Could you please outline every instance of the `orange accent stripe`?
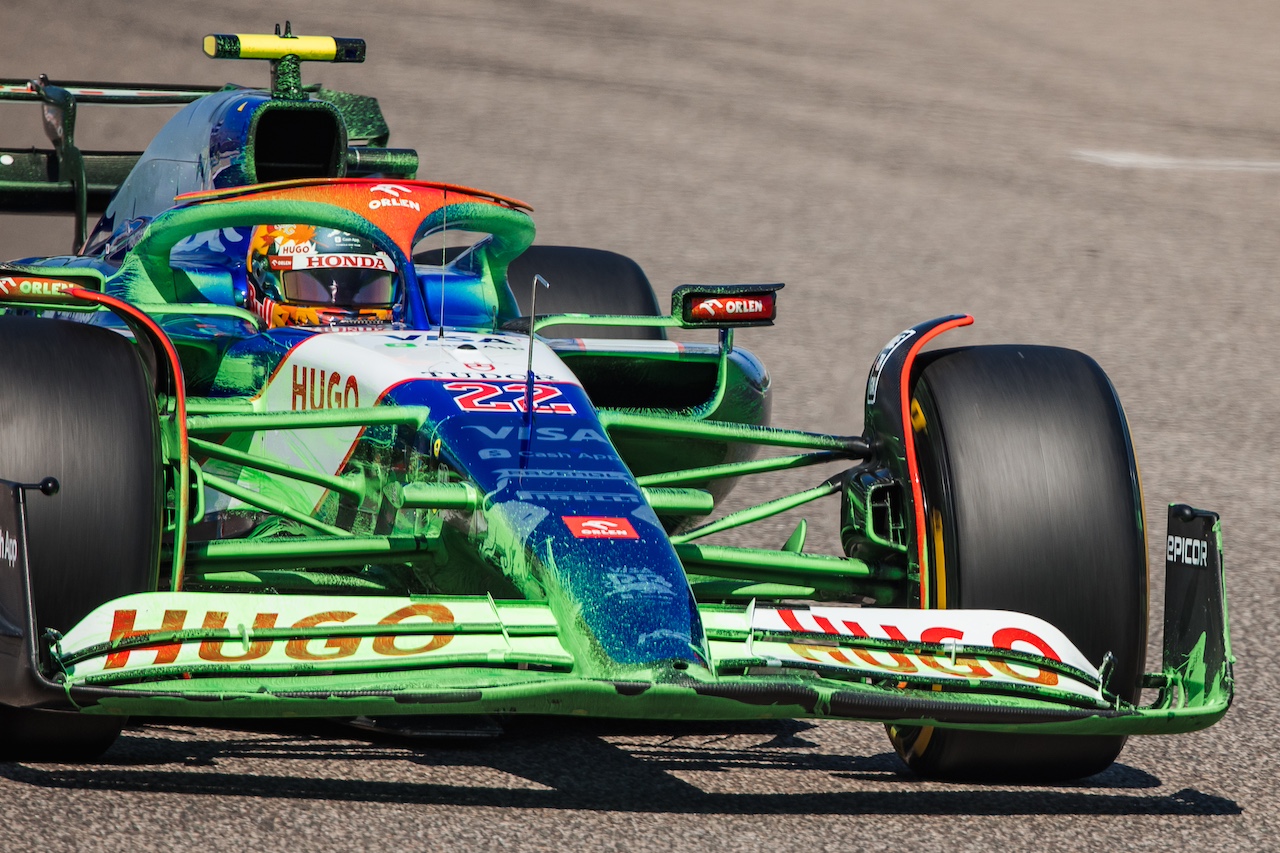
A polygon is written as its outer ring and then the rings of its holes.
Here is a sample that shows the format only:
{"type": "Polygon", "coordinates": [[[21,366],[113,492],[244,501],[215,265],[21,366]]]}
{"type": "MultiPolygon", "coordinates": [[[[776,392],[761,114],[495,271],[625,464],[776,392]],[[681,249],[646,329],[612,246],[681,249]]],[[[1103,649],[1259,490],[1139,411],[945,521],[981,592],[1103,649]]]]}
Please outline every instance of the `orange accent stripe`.
{"type": "Polygon", "coordinates": [[[416,180],[397,180],[385,178],[318,178],[277,181],[223,189],[200,191],[182,194],[175,197],[175,203],[180,204],[216,200],[221,200],[291,188],[331,185],[372,185],[382,183],[393,183],[404,186],[436,189],[448,192],[458,192],[513,207],[533,211],[533,207],[525,202],[480,189],[459,185],[416,180]]]}
{"type": "Polygon", "coordinates": [[[915,447],[915,442],[910,415],[910,402],[911,390],[909,380],[914,359],[926,343],[941,334],[952,329],[972,324],[975,320],[969,314],[940,324],[923,334],[911,347],[903,363],[901,387],[901,405],[903,433],[907,465],[916,517],[916,530],[917,553],[920,570],[921,596],[921,609],[928,609],[929,593],[926,540],[922,533],[926,531],[922,490],[915,447]]]}

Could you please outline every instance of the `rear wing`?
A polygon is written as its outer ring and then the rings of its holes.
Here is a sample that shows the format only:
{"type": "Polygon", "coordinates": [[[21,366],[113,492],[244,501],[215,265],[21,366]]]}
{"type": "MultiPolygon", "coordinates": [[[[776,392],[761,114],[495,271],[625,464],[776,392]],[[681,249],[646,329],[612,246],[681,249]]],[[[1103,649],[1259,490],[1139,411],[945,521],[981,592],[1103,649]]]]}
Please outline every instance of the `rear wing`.
{"type": "Polygon", "coordinates": [[[0,212],[76,215],[76,249],[84,243],[87,214],[104,212],[111,197],[141,157],[141,152],[121,151],[81,151],[74,142],[77,104],[103,104],[119,106],[154,105],[184,105],[220,89],[216,87],[162,86],[76,81],[54,84],[44,74],[32,80],[0,79],[0,102],[41,103],[44,131],[54,148],[0,148],[0,212]]]}
{"type": "MultiPolygon", "coordinates": [[[[0,213],[71,214],[75,216],[74,250],[78,252],[86,240],[88,215],[104,213],[114,194],[140,160],[142,151],[81,151],[75,140],[76,111],[79,104],[119,106],[183,106],[213,93],[241,88],[236,86],[178,86],[80,81],[53,82],[43,75],[33,79],[0,79],[0,102],[40,103],[45,134],[53,148],[0,148],[0,213]]],[[[347,143],[345,157],[338,157],[339,176],[391,175],[410,178],[416,174],[419,159],[413,150],[385,148],[390,133],[376,98],[302,85],[297,66],[303,59],[337,62],[364,61],[363,40],[292,36],[287,24],[284,34],[268,35],[213,35],[206,37],[205,52],[213,58],[270,59],[272,72],[270,93],[273,99],[325,101],[335,107],[345,126],[347,143]],[[327,54],[312,43],[332,46],[327,54]]]]}

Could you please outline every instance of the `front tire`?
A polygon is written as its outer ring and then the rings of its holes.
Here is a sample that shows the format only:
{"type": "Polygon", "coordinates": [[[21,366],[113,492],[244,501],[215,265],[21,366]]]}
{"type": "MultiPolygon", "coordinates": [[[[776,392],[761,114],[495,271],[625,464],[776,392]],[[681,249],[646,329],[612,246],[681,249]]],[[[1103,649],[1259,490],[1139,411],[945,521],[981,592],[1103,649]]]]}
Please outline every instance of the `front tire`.
{"type": "MultiPolygon", "coordinates": [[[[52,498],[28,492],[28,551],[37,628],[66,632],[100,604],[127,594],[155,589],[162,506],[159,430],[154,394],[135,345],[115,332],[81,323],[0,315],[0,401],[0,478],[31,483],[53,475],[62,487],[52,498]]],[[[125,718],[0,706],[0,760],[91,760],[106,750],[121,732],[125,718]]]]}
{"type": "MultiPolygon", "coordinates": [[[[1107,376],[1091,358],[1074,351],[1049,347],[994,346],[945,351],[930,355],[915,386],[911,411],[924,494],[929,561],[932,607],[1012,610],[1037,616],[1060,628],[1096,667],[1110,651],[1116,664],[1110,688],[1127,701],[1138,700],[1145,656],[1147,621],[1147,572],[1142,500],[1126,419],[1107,376]]],[[[912,770],[925,777],[990,781],[1049,782],[1088,776],[1108,768],[1124,746],[1123,736],[1020,735],[923,727],[889,727],[895,749],[912,770]]]]}

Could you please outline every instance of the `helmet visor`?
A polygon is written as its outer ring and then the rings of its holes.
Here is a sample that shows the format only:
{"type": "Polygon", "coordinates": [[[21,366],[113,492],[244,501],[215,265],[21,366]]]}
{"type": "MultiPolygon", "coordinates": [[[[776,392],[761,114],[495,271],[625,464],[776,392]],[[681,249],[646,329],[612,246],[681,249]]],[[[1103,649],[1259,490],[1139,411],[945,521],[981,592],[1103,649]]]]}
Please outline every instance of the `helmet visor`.
{"type": "Polygon", "coordinates": [[[393,301],[395,280],[394,272],[384,270],[328,268],[296,269],[281,272],[281,291],[285,302],[301,304],[346,307],[390,307],[393,301]]]}

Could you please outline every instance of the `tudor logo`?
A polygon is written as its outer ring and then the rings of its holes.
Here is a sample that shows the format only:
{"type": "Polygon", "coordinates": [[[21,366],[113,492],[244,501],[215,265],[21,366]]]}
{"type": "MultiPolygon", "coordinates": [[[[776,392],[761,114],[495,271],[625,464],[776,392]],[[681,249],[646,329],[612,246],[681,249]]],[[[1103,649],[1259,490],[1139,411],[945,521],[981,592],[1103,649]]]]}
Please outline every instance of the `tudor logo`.
{"type": "Polygon", "coordinates": [[[401,198],[402,194],[411,196],[412,190],[408,187],[397,184],[376,184],[369,188],[371,193],[378,192],[386,194],[389,198],[377,198],[369,200],[368,207],[371,211],[386,207],[400,207],[407,208],[417,211],[421,210],[420,203],[406,198],[401,198]]]}
{"type": "Polygon", "coordinates": [[[562,516],[562,519],[575,538],[600,539],[639,539],[638,534],[626,518],[612,517],[596,517],[562,516]]]}

